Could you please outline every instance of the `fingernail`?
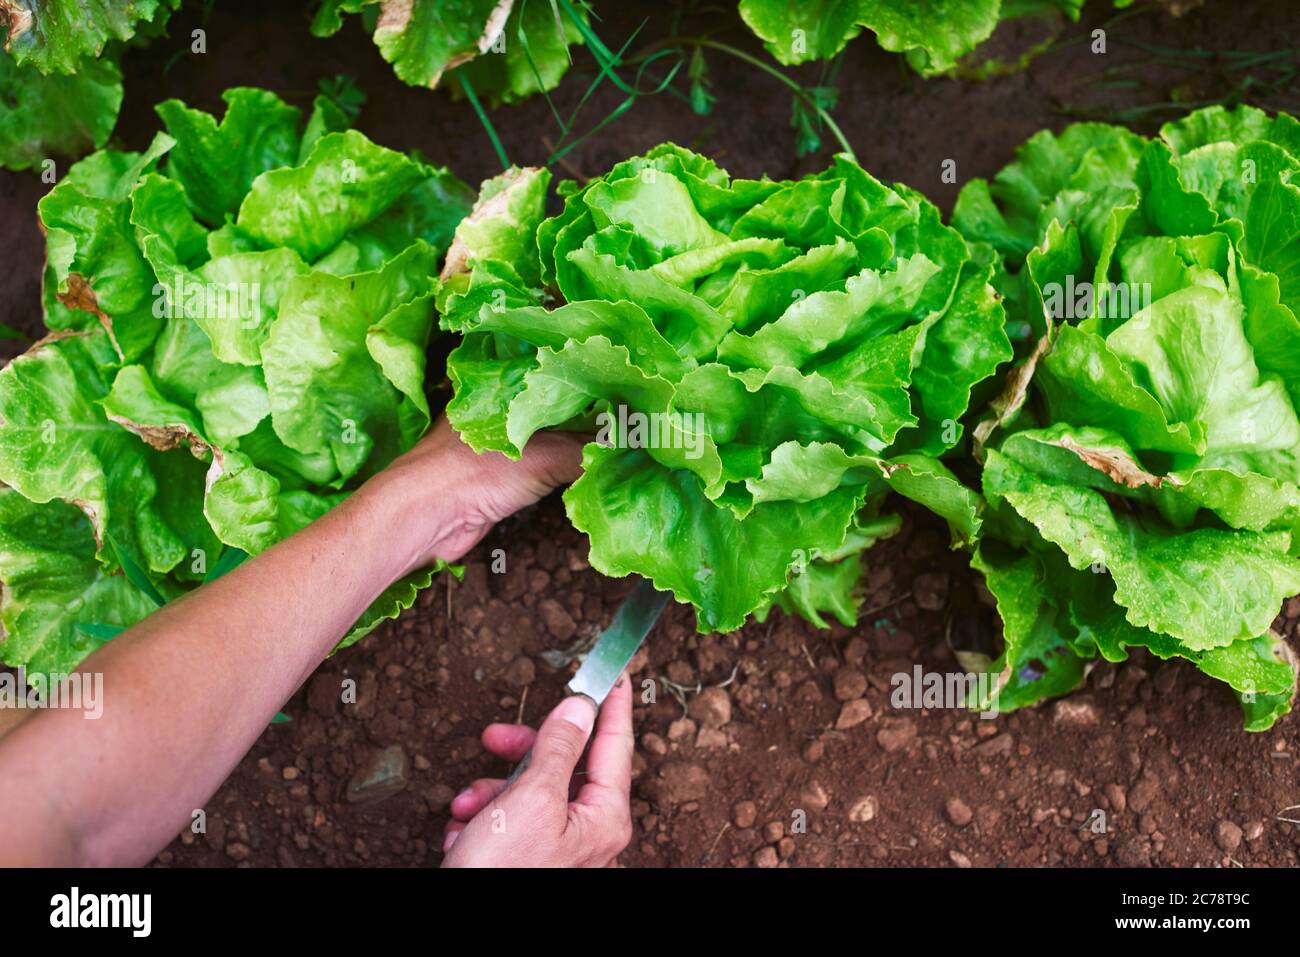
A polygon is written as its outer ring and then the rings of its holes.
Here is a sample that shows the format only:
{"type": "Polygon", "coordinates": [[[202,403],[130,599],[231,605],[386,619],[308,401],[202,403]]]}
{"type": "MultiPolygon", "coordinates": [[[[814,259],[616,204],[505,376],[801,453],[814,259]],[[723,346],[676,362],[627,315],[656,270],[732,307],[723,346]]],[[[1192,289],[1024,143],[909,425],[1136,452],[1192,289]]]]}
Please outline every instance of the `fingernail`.
{"type": "Polygon", "coordinates": [[[444,854],[448,852],[456,841],[462,832],[458,830],[448,833],[445,837],[443,845],[443,852],[444,854]]]}
{"type": "Polygon", "coordinates": [[[452,801],[461,801],[468,800],[473,794],[472,788],[467,788],[458,794],[452,801]]]}
{"type": "Polygon", "coordinates": [[[590,733],[595,721],[596,712],[591,700],[583,696],[576,695],[565,700],[556,708],[554,713],[560,718],[576,726],[586,734],[590,733]]]}

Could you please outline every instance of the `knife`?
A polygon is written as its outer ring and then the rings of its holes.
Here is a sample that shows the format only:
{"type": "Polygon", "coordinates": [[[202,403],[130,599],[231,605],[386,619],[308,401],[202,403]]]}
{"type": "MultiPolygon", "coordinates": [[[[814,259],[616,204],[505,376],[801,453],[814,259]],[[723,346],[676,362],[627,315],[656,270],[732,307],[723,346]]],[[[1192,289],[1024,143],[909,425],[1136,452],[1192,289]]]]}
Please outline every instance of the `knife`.
{"type": "MultiPolygon", "coordinates": [[[[621,603],[608,627],[603,630],[577,672],[565,687],[569,694],[586,696],[598,709],[614,686],[654,625],[671,597],[669,593],[657,591],[648,580],[641,580],[621,603]]],[[[509,787],[528,767],[531,757],[531,749],[511,772],[502,790],[509,787]]]]}

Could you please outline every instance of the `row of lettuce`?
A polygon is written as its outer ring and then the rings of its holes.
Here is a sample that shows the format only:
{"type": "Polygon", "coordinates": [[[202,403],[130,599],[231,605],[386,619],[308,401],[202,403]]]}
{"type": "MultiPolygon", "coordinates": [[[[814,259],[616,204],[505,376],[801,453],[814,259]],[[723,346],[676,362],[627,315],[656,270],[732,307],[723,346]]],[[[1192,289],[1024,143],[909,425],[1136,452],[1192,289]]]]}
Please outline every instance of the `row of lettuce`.
{"type": "MultiPolygon", "coordinates": [[[[610,576],[643,575],[695,609],[700,630],[732,630],[779,607],[819,625],[856,620],[867,547],[898,530],[894,494],[942,515],[985,579],[1003,621],[1003,654],[985,664],[998,708],[1011,709],[1077,688],[1093,660],[1124,660],[1130,647],[1189,660],[1240,695],[1249,729],[1264,729],[1289,709],[1295,673],[1270,625],[1284,599],[1300,591],[1300,323],[1300,123],[1247,108],[1201,110],[1150,139],[1096,123],[1034,136],[994,181],[967,183],[949,226],[920,193],[876,180],[847,157],[800,181],[734,179],[705,157],[665,144],[584,184],[559,183],[556,215],[548,215],[549,173],[515,168],[472,191],[446,171],[368,142],[329,99],[318,97],[308,117],[263,90],[231,89],[221,121],[171,100],[158,108],[165,128],[143,154],[102,151],[77,164],[39,204],[48,244],[44,308],[50,335],[0,374],[0,611],[2,660],[35,671],[65,671],[122,628],[313,520],[416,441],[430,425],[424,350],[436,325],[460,338],[446,365],[453,392],[446,415],[470,446],[515,457],[540,428],[591,432],[582,476],[564,495],[570,520],[589,537],[591,566],[610,576]]],[[[394,584],[344,640],[348,643],[409,605],[436,569],[394,584]]]]}
{"type": "MultiPolygon", "coordinates": [[[[368,35],[400,80],[415,87],[447,89],[453,96],[476,95],[494,108],[553,90],[573,63],[573,46],[589,45],[602,68],[597,84],[611,72],[619,54],[605,47],[597,34],[599,5],[582,0],[319,0],[310,14],[310,32],[317,37],[335,36],[349,19],[368,35]]],[[[0,57],[0,166],[20,170],[38,166],[53,156],[78,156],[105,145],[112,133],[123,98],[121,55],[128,46],[146,43],[162,35],[181,0],[138,0],[87,4],[82,0],[0,0],[0,33],[7,54],[0,57]]],[[[1013,65],[981,57],[979,49],[1002,22],[1044,20],[1055,28],[1079,18],[1084,0],[956,0],[919,4],[911,0],[831,0],[818,4],[789,0],[739,0],[737,16],[781,65],[835,58],[864,30],[869,30],[884,49],[898,53],[923,77],[945,74],[981,77],[1023,65],[1046,41],[1020,56],[1013,65]]],[[[184,40],[191,52],[207,52],[196,31],[184,40]]],[[[704,70],[703,51],[696,48],[690,73],[704,70]]],[[[1127,7],[1133,0],[1114,0],[1114,7],[1127,7]]]]}

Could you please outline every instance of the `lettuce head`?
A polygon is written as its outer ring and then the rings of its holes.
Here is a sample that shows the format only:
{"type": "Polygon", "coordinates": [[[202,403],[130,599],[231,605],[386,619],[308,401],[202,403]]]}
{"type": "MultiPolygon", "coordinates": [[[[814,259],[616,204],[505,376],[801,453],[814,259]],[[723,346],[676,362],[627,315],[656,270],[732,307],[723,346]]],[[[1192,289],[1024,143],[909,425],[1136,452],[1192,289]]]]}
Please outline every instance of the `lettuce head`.
{"type": "Polygon", "coordinates": [[[1032,137],[993,182],[973,181],[960,194],[953,222],[971,241],[993,245],[1003,257],[1012,324],[1027,332],[1023,359],[975,436],[983,458],[983,491],[990,505],[976,559],[1002,614],[1003,653],[991,666],[1004,710],[1068,691],[1082,682],[1089,660],[1123,661],[1134,646],[1163,658],[1183,657],[1230,686],[1242,700],[1248,729],[1265,729],[1289,709],[1295,679],[1288,649],[1269,628],[1283,600],[1300,590],[1300,225],[1300,123],[1246,107],[1204,109],[1165,126],[1151,140],[1104,124],[1082,124],[1032,137]]]}
{"type": "MultiPolygon", "coordinates": [[[[228,89],[221,119],[171,100],[157,107],[166,129],[142,152],[100,151],[75,164],[38,205],[48,244],[43,291],[47,336],[0,373],[0,617],[0,659],[36,671],[67,670],[104,640],[156,607],[311,522],[419,438],[431,421],[424,386],[425,347],[433,326],[437,265],[474,195],[448,172],[368,141],[330,100],[318,96],[309,117],[265,90],[228,89]]],[[[408,605],[432,574],[427,570],[395,583],[345,638],[348,643],[408,605]]]]}
{"type": "Polygon", "coordinates": [[[732,630],[777,604],[824,625],[823,613],[854,621],[862,550],[897,529],[898,519],[880,510],[891,489],[948,518],[959,542],[975,537],[980,501],[938,459],[964,440],[962,421],[972,390],[1012,356],[999,300],[991,287],[992,257],[978,257],[929,202],[907,187],[883,184],[843,155],[822,173],[796,181],[734,179],[708,159],[668,143],[622,163],[583,186],[561,183],[562,211],[546,218],[547,172],[516,168],[487,183],[448,252],[439,299],[444,328],[464,334],[447,367],[454,389],[447,416],[471,447],[517,456],[538,429],[558,428],[590,433],[582,476],[564,495],[569,518],[590,537],[592,567],[611,576],[639,573],[696,608],[700,630],[732,630]]]}

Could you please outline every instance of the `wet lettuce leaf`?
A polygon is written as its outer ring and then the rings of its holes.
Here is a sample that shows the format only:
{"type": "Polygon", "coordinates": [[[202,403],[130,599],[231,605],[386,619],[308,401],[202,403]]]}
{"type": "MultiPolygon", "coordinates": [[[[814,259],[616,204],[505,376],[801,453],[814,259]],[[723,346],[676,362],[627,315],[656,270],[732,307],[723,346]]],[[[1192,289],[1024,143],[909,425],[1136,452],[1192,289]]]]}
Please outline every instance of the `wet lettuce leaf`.
{"type": "Polygon", "coordinates": [[[927,77],[953,72],[990,36],[1002,21],[1032,17],[1078,20],[1084,0],[846,0],[739,0],[739,15],[778,61],[786,65],[833,58],[866,28],[884,50],[904,55],[909,65],[918,73],[927,77]]]}

